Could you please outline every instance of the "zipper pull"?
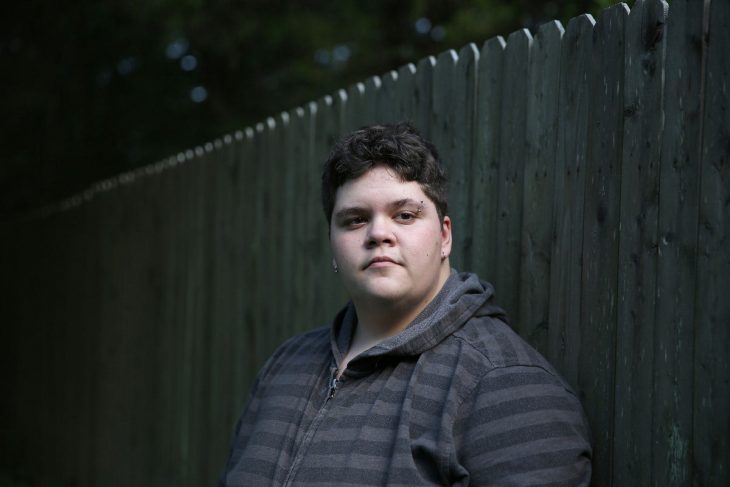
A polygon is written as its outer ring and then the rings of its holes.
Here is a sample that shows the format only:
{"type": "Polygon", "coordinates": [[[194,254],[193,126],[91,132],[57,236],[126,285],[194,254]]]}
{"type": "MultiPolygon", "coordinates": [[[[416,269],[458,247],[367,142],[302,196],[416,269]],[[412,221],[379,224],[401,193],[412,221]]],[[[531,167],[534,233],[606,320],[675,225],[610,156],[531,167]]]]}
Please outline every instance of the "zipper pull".
{"type": "Polygon", "coordinates": [[[337,376],[338,370],[334,369],[331,379],[330,384],[329,395],[329,399],[331,399],[335,396],[337,388],[337,376]]]}

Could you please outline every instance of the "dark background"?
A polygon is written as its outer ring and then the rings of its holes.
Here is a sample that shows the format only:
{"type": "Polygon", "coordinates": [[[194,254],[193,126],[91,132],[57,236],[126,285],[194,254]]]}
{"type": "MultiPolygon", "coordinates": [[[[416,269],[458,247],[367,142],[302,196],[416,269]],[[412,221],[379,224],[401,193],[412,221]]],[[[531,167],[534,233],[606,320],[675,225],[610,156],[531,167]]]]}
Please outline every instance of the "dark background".
{"type": "Polygon", "coordinates": [[[249,0],[236,2],[213,0],[97,1],[86,0],[53,3],[29,0],[7,4],[0,18],[0,90],[2,110],[0,133],[0,217],[7,217],[37,208],[80,191],[100,179],[150,163],[231,132],[355,82],[429,55],[525,27],[534,32],[538,25],[552,19],[566,20],[581,13],[596,14],[611,2],[603,0],[539,1],[473,0],[323,1],[249,0]]]}

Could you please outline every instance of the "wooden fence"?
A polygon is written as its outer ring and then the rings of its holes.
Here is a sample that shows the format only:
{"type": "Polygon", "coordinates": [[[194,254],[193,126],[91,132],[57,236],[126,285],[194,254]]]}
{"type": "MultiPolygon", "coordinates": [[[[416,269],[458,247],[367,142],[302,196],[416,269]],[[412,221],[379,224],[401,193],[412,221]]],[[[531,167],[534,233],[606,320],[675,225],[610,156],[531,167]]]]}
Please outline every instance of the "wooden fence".
{"type": "Polygon", "coordinates": [[[450,175],[455,267],[476,271],[496,285],[498,299],[519,331],[555,364],[580,394],[594,434],[594,485],[730,486],[730,334],[730,46],[730,2],[674,0],[669,10],[664,2],[638,0],[631,11],[622,3],[604,11],[596,20],[585,14],[563,25],[550,21],[532,35],[526,29],[404,66],[159,163],[101,183],[85,193],[37,215],[4,222],[1,229],[3,399],[0,411],[0,466],[43,485],[211,486],[223,466],[233,425],[256,370],[273,348],[288,335],[326,323],[346,299],[331,269],[326,226],[318,203],[319,169],[333,141],[343,133],[367,123],[409,119],[438,145],[450,175]]]}

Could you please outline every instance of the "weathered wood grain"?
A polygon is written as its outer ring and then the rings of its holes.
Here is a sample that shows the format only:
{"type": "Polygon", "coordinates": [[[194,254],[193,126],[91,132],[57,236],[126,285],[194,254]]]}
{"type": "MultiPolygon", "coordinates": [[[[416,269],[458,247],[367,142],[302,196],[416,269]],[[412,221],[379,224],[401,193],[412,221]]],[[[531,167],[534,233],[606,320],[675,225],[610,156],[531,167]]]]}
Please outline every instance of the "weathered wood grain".
{"type": "Polygon", "coordinates": [[[496,271],[496,222],[498,186],[499,146],[501,123],[500,117],[502,98],[502,76],[504,49],[506,44],[503,38],[498,36],[485,42],[481,49],[477,81],[477,97],[475,111],[474,146],[473,162],[470,176],[473,180],[471,201],[472,211],[471,224],[472,251],[470,256],[471,268],[485,279],[491,281],[496,271]]]}
{"type": "Polygon", "coordinates": [[[259,366],[258,358],[253,348],[256,344],[255,313],[257,306],[253,293],[254,287],[250,284],[253,280],[255,262],[252,250],[253,234],[252,228],[256,228],[255,189],[256,162],[254,148],[255,133],[252,127],[247,127],[243,131],[235,133],[236,145],[237,190],[234,201],[235,215],[234,239],[236,243],[235,252],[236,260],[235,275],[236,279],[235,290],[238,325],[235,329],[234,341],[236,345],[234,356],[233,367],[239,366],[243,370],[234,372],[232,379],[235,385],[242,388],[231,398],[239,412],[248,393],[248,389],[259,366]]]}
{"type": "Polygon", "coordinates": [[[366,123],[364,120],[365,113],[364,104],[366,103],[365,92],[365,84],[361,82],[358,82],[348,88],[347,93],[348,102],[346,106],[343,124],[343,128],[346,133],[348,133],[362,126],[366,123]]]}
{"type": "Polygon", "coordinates": [[[695,302],[697,275],[697,247],[701,136],[701,98],[703,42],[703,2],[676,1],[671,4],[667,25],[665,75],[664,121],[660,167],[657,272],[656,319],[654,338],[652,437],[652,468],[654,485],[688,485],[692,476],[691,462],[693,418],[692,405],[694,338],[693,328],[696,318],[695,302]]]}
{"type": "Polygon", "coordinates": [[[556,153],[553,238],[550,277],[550,300],[548,340],[548,357],[574,388],[578,389],[579,358],[581,341],[581,286],[583,243],[583,216],[590,94],[593,30],[595,22],[591,16],[583,15],[570,20],[562,40],[560,85],[558,94],[559,104],[559,114],[556,153]]]}
{"type": "Polygon", "coordinates": [[[409,63],[402,66],[397,70],[398,80],[395,99],[396,109],[395,121],[406,121],[415,125],[418,103],[416,96],[416,65],[409,63]]]}
{"type": "Polygon", "coordinates": [[[394,123],[400,120],[398,112],[398,73],[392,70],[380,76],[381,84],[380,88],[377,90],[378,94],[375,100],[375,116],[373,122],[382,123],[394,123]]]}
{"type": "Polygon", "coordinates": [[[454,70],[453,93],[451,100],[452,120],[453,128],[451,132],[453,147],[449,160],[444,161],[449,171],[449,211],[452,221],[452,266],[461,269],[471,269],[472,242],[473,244],[471,222],[473,221],[472,194],[474,182],[472,176],[473,169],[475,124],[479,61],[479,51],[475,44],[469,44],[459,51],[457,63],[454,70]]]}
{"type": "Polygon", "coordinates": [[[430,127],[432,103],[433,80],[434,76],[433,72],[436,64],[436,57],[429,56],[420,60],[417,64],[415,91],[414,95],[417,101],[417,107],[414,120],[415,125],[424,136],[430,140],[430,127]]]}
{"type": "Polygon", "coordinates": [[[432,72],[433,76],[431,90],[429,129],[431,140],[437,148],[440,158],[449,178],[450,189],[449,196],[453,194],[455,185],[451,173],[452,169],[456,169],[460,163],[455,157],[456,152],[455,148],[456,144],[455,124],[454,120],[456,116],[451,99],[453,93],[458,56],[454,50],[449,50],[440,54],[437,59],[432,72]]]}
{"type": "Polygon", "coordinates": [[[662,110],[664,47],[664,33],[667,4],[660,0],[638,0],[632,9],[626,27],[624,67],[624,114],[620,218],[616,356],[614,450],[614,484],[619,485],[651,485],[651,436],[635,434],[645,425],[651,423],[653,376],[652,372],[655,313],[658,196],[658,176],[663,124],[662,110]]]}
{"type": "Polygon", "coordinates": [[[539,352],[546,354],[548,349],[550,263],[552,252],[553,216],[555,167],[558,120],[558,98],[553,94],[558,92],[560,72],[561,42],[564,30],[560,22],[554,21],[541,26],[532,44],[528,74],[526,129],[526,153],[524,172],[523,212],[520,263],[520,302],[518,330],[539,352]]]}
{"type": "Polygon", "coordinates": [[[509,35],[504,54],[503,67],[501,128],[500,137],[498,204],[497,209],[496,256],[497,262],[494,283],[501,305],[507,312],[513,326],[519,322],[520,261],[524,167],[526,156],[525,134],[527,107],[527,77],[532,36],[525,28],[509,35]]]}
{"type": "Polygon", "coordinates": [[[730,392],[730,104],[730,37],[727,27],[730,20],[730,2],[712,1],[706,16],[709,20],[707,41],[701,152],[697,282],[695,305],[696,312],[694,331],[693,430],[692,445],[693,485],[721,486],[730,483],[730,392]]]}
{"type": "Polygon", "coordinates": [[[581,316],[582,338],[579,359],[578,387],[585,396],[584,405],[594,437],[594,455],[603,460],[594,465],[594,483],[599,486],[611,484],[613,443],[615,351],[616,347],[618,244],[620,203],[623,121],[623,82],[625,25],[629,12],[625,4],[620,4],[602,12],[594,28],[593,57],[591,80],[590,123],[587,134],[587,150],[585,182],[582,284],[581,289],[581,316]]]}

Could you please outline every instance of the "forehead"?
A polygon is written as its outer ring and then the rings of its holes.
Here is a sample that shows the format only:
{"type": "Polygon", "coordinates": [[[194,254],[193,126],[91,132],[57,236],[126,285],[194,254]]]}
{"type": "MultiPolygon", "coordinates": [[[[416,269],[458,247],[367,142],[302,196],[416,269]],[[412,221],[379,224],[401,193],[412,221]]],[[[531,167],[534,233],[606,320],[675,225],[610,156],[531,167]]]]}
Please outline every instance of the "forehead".
{"type": "Polygon", "coordinates": [[[426,202],[430,200],[423,191],[419,183],[415,181],[403,181],[395,171],[383,166],[377,166],[355,179],[349,180],[337,189],[335,196],[335,209],[345,206],[358,205],[376,206],[380,204],[387,204],[396,201],[408,199],[426,202]]]}

